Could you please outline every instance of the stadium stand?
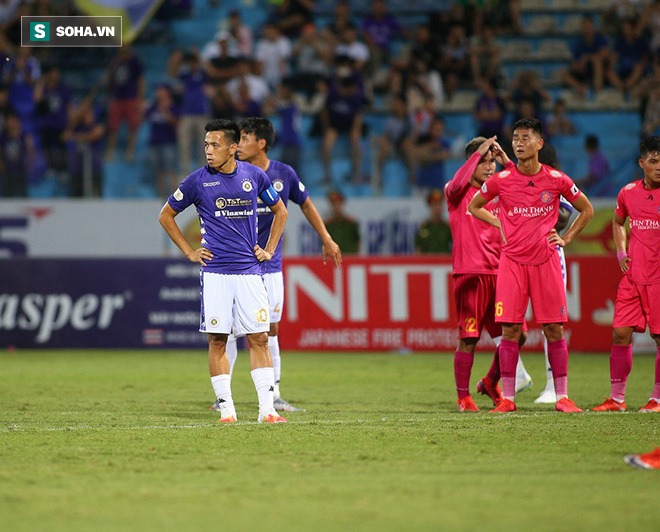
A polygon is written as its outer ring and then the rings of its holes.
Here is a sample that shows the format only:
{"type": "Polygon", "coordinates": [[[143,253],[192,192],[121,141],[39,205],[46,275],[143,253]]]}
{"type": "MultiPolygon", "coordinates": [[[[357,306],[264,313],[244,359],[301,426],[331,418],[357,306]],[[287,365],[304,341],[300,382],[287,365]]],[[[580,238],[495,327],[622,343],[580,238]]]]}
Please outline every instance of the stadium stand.
{"type": "MultiPolygon", "coordinates": [[[[558,151],[562,168],[570,175],[580,177],[585,171],[583,140],[587,134],[598,133],[603,150],[610,156],[613,182],[622,184],[630,180],[636,171],[635,158],[641,127],[639,101],[608,87],[588,98],[578,98],[561,84],[561,71],[566,68],[571,56],[571,46],[579,30],[580,19],[585,14],[595,15],[596,21],[609,5],[608,0],[529,0],[522,3],[522,33],[499,33],[496,40],[502,50],[502,90],[505,94],[509,85],[519,71],[531,70],[539,74],[552,99],[561,98],[566,102],[569,116],[577,127],[576,134],[552,139],[558,151]]],[[[202,48],[220,30],[225,29],[230,10],[239,9],[243,20],[252,28],[256,40],[273,4],[256,0],[252,2],[193,0],[188,15],[153,21],[134,46],[144,64],[148,96],[158,83],[169,81],[166,74],[168,57],[175,48],[202,48]]],[[[148,133],[144,124],[139,131],[137,156],[131,163],[119,160],[105,163],[103,196],[109,198],[154,197],[155,191],[144,179],[145,157],[148,133]]],[[[454,145],[445,169],[447,179],[462,162],[462,145],[475,134],[475,121],[472,115],[478,91],[474,85],[465,84],[452,99],[435,110],[446,120],[446,130],[454,145]]],[[[111,56],[106,50],[81,51],[81,53],[62,61],[63,74],[73,94],[80,98],[92,92],[98,98],[103,95],[102,85],[103,67],[111,56]]],[[[320,139],[309,135],[314,122],[313,114],[303,114],[301,128],[303,140],[300,174],[314,195],[325,191],[320,153],[320,139]]],[[[387,3],[389,11],[397,16],[402,26],[408,30],[429,20],[429,14],[448,11],[453,3],[446,0],[391,0],[387,3]]],[[[340,140],[335,148],[333,167],[333,186],[341,186],[347,195],[369,196],[377,193],[367,178],[363,184],[353,184],[347,176],[350,166],[350,150],[347,142],[340,140]]],[[[382,178],[382,194],[393,197],[410,194],[406,169],[402,161],[394,158],[385,161],[382,178]]],[[[373,91],[366,120],[370,136],[381,129],[389,111],[386,95],[381,91],[373,91]]],[[[313,18],[320,28],[332,21],[335,2],[328,0],[316,0],[313,18]]],[[[34,184],[31,196],[45,196],[62,194],[61,188],[46,180],[34,184]]],[[[371,1],[355,0],[349,3],[356,23],[370,10],[371,1]]],[[[363,140],[365,176],[370,174],[373,164],[372,143],[368,137],[363,140]]],[[[404,51],[410,42],[409,34],[395,42],[394,51],[404,51]]],[[[280,154],[277,145],[271,154],[276,159],[280,154]]],[[[547,102],[543,109],[548,113],[553,102],[547,102]]],[[[274,114],[269,114],[277,126],[279,118],[274,114]]]]}

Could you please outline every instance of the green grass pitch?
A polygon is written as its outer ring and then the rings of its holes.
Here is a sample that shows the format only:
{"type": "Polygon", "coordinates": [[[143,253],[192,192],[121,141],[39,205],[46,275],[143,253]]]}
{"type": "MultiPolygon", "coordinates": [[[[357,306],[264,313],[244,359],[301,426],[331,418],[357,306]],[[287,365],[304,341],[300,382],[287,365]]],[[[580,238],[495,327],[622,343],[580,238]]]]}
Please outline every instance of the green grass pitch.
{"type": "MultiPolygon", "coordinates": [[[[473,392],[481,413],[460,415],[455,409],[452,357],[448,354],[320,354],[284,353],[283,397],[308,411],[288,414],[288,425],[257,425],[256,398],[245,353],[239,356],[233,387],[240,422],[232,425],[218,425],[216,413],[207,410],[213,399],[204,352],[144,351],[30,351],[0,352],[0,530],[94,531],[115,530],[267,530],[271,531],[388,530],[657,530],[660,519],[660,472],[635,470],[623,464],[623,454],[649,451],[660,444],[660,416],[635,412],[646,401],[652,386],[654,357],[636,355],[628,389],[629,413],[560,414],[532,402],[544,384],[543,355],[526,353],[524,359],[535,380],[534,388],[519,395],[517,414],[489,415],[489,401],[473,392]]],[[[609,390],[608,356],[571,354],[569,391],[578,405],[590,408],[607,397],[609,390]]],[[[489,355],[477,355],[471,388],[487,369],[489,355]]]]}

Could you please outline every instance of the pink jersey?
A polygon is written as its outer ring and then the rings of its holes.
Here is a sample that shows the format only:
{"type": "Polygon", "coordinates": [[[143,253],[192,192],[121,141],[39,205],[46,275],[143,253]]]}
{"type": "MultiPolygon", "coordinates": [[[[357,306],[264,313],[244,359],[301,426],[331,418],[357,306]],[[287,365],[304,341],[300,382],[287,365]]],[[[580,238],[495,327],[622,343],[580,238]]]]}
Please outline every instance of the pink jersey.
{"type": "MultiPolygon", "coordinates": [[[[468,206],[476,193],[479,189],[470,184],[470,179],[482,157],[476,151],[458,170],[452,179],[445,186],[445,195],[447,203],[453,244],[452,249],[453,274],[480,273],[496,273],[498,268],[501,245],[501,238],[497,228],[472,216],[468,211],[468,206]]],[[[498,216],[499,202],[496,197],[486,205],[486,209],[498,216]]]]}
{"type": "Polygon", "coordinates": [[[629,216],[630,236],[628,255],[631,259],[629,274],[633,282],[637,284],[653,284],[660,283],[660,189],[649,190],[644,187],[643,180],[639,180],[623,187],[618,193],[615,213],[624,220],[629,216]]]}
{"type": "Polygon", "coordinates": [[[482,196],[489,201],[499,195],[500,203],[500,211],[499,216],[507,242],[502,247],[502,253],[515,262],[531,265],[545,263],[556,251],[556,247],[548,242],[547,237],[557,222],[561,195],[571,203],[580,196],[581,192],[571,179],[566,174],[542,164],[541,170],[535,175],[525,175],[514,166],[506,169],[494,175],[485,182],[481,189],[482,196]]]}

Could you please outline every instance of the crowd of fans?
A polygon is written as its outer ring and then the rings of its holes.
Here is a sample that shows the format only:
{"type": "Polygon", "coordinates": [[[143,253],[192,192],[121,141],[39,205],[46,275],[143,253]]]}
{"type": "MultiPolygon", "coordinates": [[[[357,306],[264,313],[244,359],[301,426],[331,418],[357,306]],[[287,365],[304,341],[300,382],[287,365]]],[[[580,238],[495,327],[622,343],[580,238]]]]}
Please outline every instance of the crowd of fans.
{"type": "MultiPolygon", "coordinates": [[[[429,13],[424,22],[407,27],[388,7],[387,0],[373,0],[369,12],[354,13],[349,1],[336,2],[333,14],[318,15],[313,0],[283,0],[274,4],[264,24],[254,29],[242,19],[240,11],[232,11],[225,21],[209,21],[209,27],[220,27],[201,49],[173,49],[160,84],[147,92],[143,59],[130,45],[119,48],[101,80],[90,79],[89,94],[76,99],[63,80],[62,69],[45,48],[21,48],[19,44],[21,14],[75,14],[68,0],[0,3],[0,56],[8,58],[0,64],[0,196],[27,196],[30,183],[47,174],[56,177],[70,196],[101,195],[104,160],[135,160],[138,129],[146,123],[149,129],[147,161],[154,191],[159,197],[169,192],[178,177],[202,163],[203,124],[211,117],[277,116],[281,160],[297,167],[306,135],[319,137],[326,185],[335,182],[332,162],[337,139],[348,139],[352,155],[350,175],[340,177],[358,183],[369,179],[378,190],[383,165],[389,157],[401,158],[407,169],[410,186],[425,194],[451,176],[443,176],[443,162],[452,155],[441,111],[463,88],[479,92],[473,112],[477,129],[464,135],[498,136],[506,147],[510,124],[524,116],[542,117],[548,138],[576,133],[563,100],[554,101],[537,73],[522,70],[513,80],[502,75],[502,51],[496,36],[522,34],[521,0],[457,1],[446,11],[429,13]],[[364,138],[372,137],[375,157],[372,177],[363,170],[364,138]],[[366,112],[376,110],[386,112],[385,127],[370,134],[366,112]],[[123,153],[116,153],[120,129],[125,122],[128,133],[123,153]],[[311,131],[301,131],[301,114],[314,115],[311,131]]],[[[590,98],[608,84],[628,98],[639,98],[645,136],[660,128],[660,1],[617,1],[599,17],[585,15],[562,80],[577,98],[590,98]]],[[[170,0],[163,4],[163,14],[185,15],[193,3],[170,0]]]]}

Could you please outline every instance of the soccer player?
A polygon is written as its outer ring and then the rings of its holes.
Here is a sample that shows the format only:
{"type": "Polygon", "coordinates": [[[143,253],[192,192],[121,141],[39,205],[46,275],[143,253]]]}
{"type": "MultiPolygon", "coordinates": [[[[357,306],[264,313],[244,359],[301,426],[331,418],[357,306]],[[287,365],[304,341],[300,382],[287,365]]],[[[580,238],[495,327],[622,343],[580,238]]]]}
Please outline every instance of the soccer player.
{"type": "Polygon", "coordinates": [[[647,325],[656,343],[655,375],[654,386],[648,403],[641,408],[640,412],[660,412],[660,210],[660,136],[650,136],[641,141],[639,164],[644,173],[644,178],[626,185],[619,192],[613,219],[613,236],[620,268],[624,275],[619,283],[614,312],[610,366],[611,396],[602,404],[593,408],[594,411],[626,411],[625,394],[627,380],[632,368],[632,332],[645,332],[647,325]],[[629,217],[630,245],[626,252],[627,236],[625,222],[629,217]]]}
{"type": "MultiPolygon", "coordinates": [[[[272,123],[265,118],[254,117],[243,120],[239,125],[241,136],[237,153],[239,159],[261,168],[269,178],[286,207],[288,199],[299,205],[303,213],[321,239],[323,260],[332,259],[336,268],[342,263],[341,250],[329,234],[323,221],[305,187],[292,167],[276,160],[269,159],[268,152],[275,142],[275,133],[272,123]]],[[[280,394],[281,364],[280,348],[278,339],[279,325],[283,311],[284,293],[282,266],[282,240],[280,239],[271,260],[264,263],[265,267],[264,281],[266,286],[270,307],[270,327],[268,339],[268,347],[272,358],[274,371],[274,405],[276,410],[285,411],[298,411],[302,410],[284,400],[280,394]]],[[[258,210],[258,243],[264,248],[270,236],[273,213],[267,206],[260,204],[258,210]]],[[[236,337],[230,336],[227,345],[227,354],[232,370],[237,356],[236,337]]],[[[212,408],[218,408],[216,403],[212,408]]]]}
{"type": "Polygon", "coordinates": [[[567,321],[566,296],[563,286],[561,267],[555,245],[565,246],[584,228],[593,215],[593,208],[587,198],[566,174],[541,164],[537,155],[543,144],[540,121],[534,118],[517,120],[513,125],[512,146],[518,164],[491,176],[475,195],[468,208],[470,213],[498,228],[502,238],[502,250],[497,277],[495,319],[502,324],[502,340],[499,347],[500,367],[504,399],[491,411],[496,413],[515,411],[515,373],[519,355],[519,343],[527,305],[531,298],[535,318],[542,323],[544,334],[548,341],[548,354],[557,396],[555,410],[563,412],[582,412],[568,396],[568,352],[562,324],[567,321]],[[562,238],[554,228],[558,218],[560,196],[563,195],[579,213],[562,238]],[[484,207],[499,194],[500,216],[495,216],[484,207]]]}
{"type": "MultiPolygon", "coordinates": [[[[453,241],[452,258],[454,290],[459,332],[459,343],[454,355],[454,370],[458,399],[457,405],[460,412],[479,411],[470,394],[469,384],[476,346],[484,327],[497,344],[501,335],[501,327],[495,323],[495,289],[501,246],[501,238],[497,229],[476,219],[467,212],[467,207],[484,182],[495,173],[496,163],[513,166],[494,136],[490,138],[476,137],[467,144],[465,150],[467,160],[445,186],[445,192],[453,241]]],[[[476,384],[478,393],[489,395],[495,406],[503,398],[498,383],[500,376],[497,349],[489,373],[476,384]]],[[[496,217],[499,209],[499,201],[493,200],[484,207],[496,217]]],[[[521,346],[525,338],[521,335],[521,346]]]]}
{"type": "Polygon", "coordinates": [[[271,259],[275,253],[288,216],[287,209],[264,172],[255,166],[235,160],[235,156],[240,138],[240,129],[232,120],[215,119],[207,123],[204,145],[207,164],[188,175],[170,197],[161,210],[159,221],[172,240],[189,260],[201,264],[201,308],[200,331],[208,334],[209,367],[212,385],[220,406],[220,422],[227,423],[235,422],[237,417],[231,391],[230,365],[225,351],[229,333],[245,334],[250,350],[251,372],[259,400],[258,423],[285,423],[286,419],[278,415],[274,408],[274,370],[268,347],[268,332],[270,325],[268,297],[262,278],[264,267],[263,262],[271,259]],[[189,205],[195,205],[200,220],[202,239],[200,248],[192,249],[174,218],[189,205]],[[274,212],[274,216],[269,239],[263,248],[259,245],[257,237],[257,211],[259,199],[274,212]]]}

